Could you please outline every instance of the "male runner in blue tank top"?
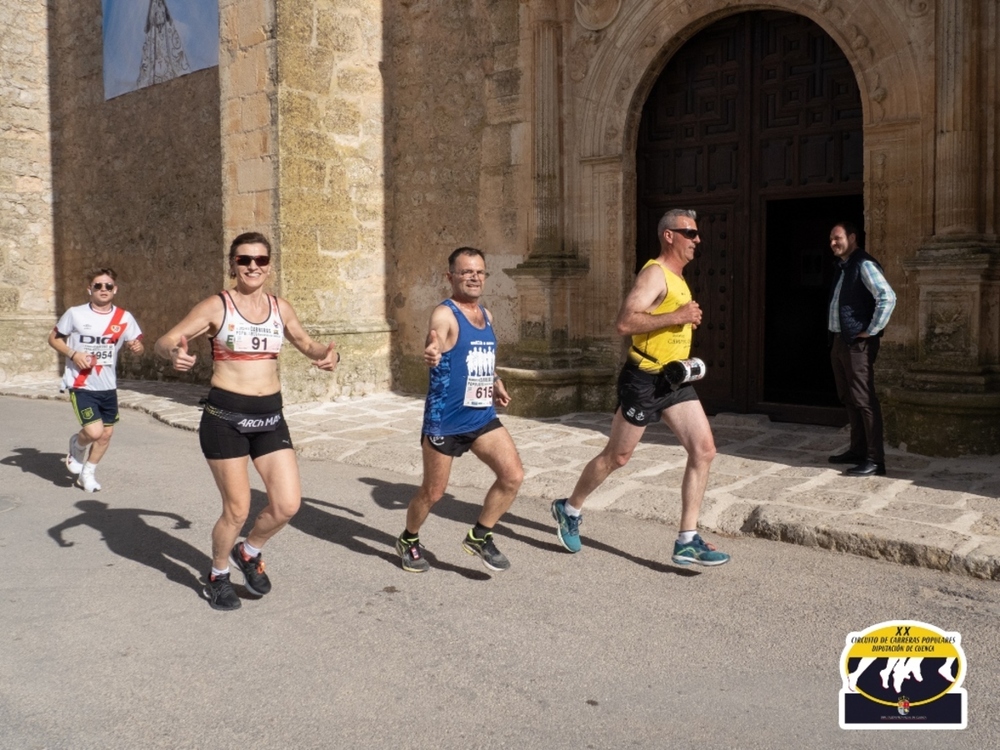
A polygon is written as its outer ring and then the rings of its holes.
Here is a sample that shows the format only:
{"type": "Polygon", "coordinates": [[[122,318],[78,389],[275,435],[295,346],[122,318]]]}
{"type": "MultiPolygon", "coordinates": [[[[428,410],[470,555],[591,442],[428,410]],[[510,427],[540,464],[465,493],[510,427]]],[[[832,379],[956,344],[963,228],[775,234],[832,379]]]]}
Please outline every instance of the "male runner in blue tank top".
{"type": "Polygon", "coordinates": [[[462,542],[463,549],[471,555],[478,555],[487,568],[494,571],[505,571],[511,565],[494,543],[492,529],[512,504],[524,477],[521,461],[510,435],[498,419],[494,405],[507,406],[510,398],[501,380],[495,374],[496,341],[490,312],[479,303],[487,275],[483,251],[470,247],[460,247],[449,256],[448,279],[452,287],[452,296],[436,307],[431,316],[424,359],[431,369],[421,437],[424,474],[420,489],[408,505],[406,527],[395,544],[405,571],[424,572],[430,568],[417,535],[432,507],[446,492],[453,459],[470,450],[496,473],[496,480],[488,491],[479,518],[462,542]]]}

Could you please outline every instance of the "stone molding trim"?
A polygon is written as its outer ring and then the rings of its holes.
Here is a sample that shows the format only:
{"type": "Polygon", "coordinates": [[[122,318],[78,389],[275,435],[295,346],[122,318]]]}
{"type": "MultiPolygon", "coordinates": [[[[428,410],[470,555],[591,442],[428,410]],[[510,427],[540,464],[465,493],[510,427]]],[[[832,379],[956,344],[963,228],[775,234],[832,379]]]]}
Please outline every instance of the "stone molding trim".
{"type": "Polygon", "coordinates": [[[577,21],[581,26],[589,31],[599,31],[608,27],[615,19],[621,7],[621,0],[575,0],[574,11],[577,21]]]}
{"type": "MultiPolygon", "coordinates": [[[[726,0],[705,0],[696,4],[685,0],[647,0],[626,5],[606,31],[573,95],[579,105],[578,120],[580,151],[582,158],[619,155],[632,149],[642,105],[669,57],[696,33],[724,17],[740,10],[726,0]]],[[[928,92],[912,42],[913,32],[899,16],[898,0],[865,3],[858,0],[813,0],[812,4],[791,0],[777,0],[769,8],[800,14],[813,20],[839,44],[857,74],[867,125],[883,120],[919,118],[922,111],[932,106],[933,92],[928,92]]]]}

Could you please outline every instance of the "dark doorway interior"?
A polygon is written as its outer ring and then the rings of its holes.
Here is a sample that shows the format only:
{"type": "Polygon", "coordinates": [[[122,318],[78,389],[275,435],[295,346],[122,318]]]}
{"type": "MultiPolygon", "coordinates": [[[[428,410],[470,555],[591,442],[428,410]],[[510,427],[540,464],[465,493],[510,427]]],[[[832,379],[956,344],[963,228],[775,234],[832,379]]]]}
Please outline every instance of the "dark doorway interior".
{"type": "Polygon", "coordinates": [[[836,267],[829,245],[829,230],[836,221],[849,220],[862,227],[863,201],[861,194],[768,201],[766,212],[766,272],[763,377],[763,401],[769,403],[768,411],[774,419],[802,419],[802,409],[783,410],[780,405],[815,407],[812,421],[844,424],[829,363],[827,329],[828,298],[836,267]],[[824,407],[835,409],[824,416],[824,407]]]}

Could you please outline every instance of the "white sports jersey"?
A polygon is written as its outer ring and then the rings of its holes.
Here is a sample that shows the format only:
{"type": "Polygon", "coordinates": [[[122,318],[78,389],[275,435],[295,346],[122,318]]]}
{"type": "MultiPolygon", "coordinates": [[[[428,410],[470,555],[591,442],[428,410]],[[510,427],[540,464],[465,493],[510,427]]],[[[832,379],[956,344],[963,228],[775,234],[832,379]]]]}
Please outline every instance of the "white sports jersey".
{"type": "Polygon", "coordinates": [[[69,349],[93,355],[93,366],[81,371],[68,357],[62,382],[68,388],[97,391],[113,390],[117,387],[116,374],[117,355],[124,343],[141,337],[142,333],[133,316],[122,308],[112,306],[108,312],[96,312],[89,303],[69,308],[58,321],[56,328],[59,334],[67,337],[69,349]]]}

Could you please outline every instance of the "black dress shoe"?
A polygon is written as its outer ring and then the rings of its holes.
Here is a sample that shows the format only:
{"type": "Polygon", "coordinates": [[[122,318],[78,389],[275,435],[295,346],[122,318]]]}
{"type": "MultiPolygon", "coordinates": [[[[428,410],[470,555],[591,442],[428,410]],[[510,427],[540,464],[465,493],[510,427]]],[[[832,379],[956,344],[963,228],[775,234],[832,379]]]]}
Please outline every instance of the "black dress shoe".
{"type": "Polygon", "coordinates": [[[843,453],[830,456],[828,459],[829,463],[834,464],[857,464],[865,462],[865,456],[848,451],[843,453]]]}
{"type": "Polygon", "coordinates": [[[886,476],[885,463],[878,463],[868,460],[846,471],[844,475],[851,476],[886,476]]]}

